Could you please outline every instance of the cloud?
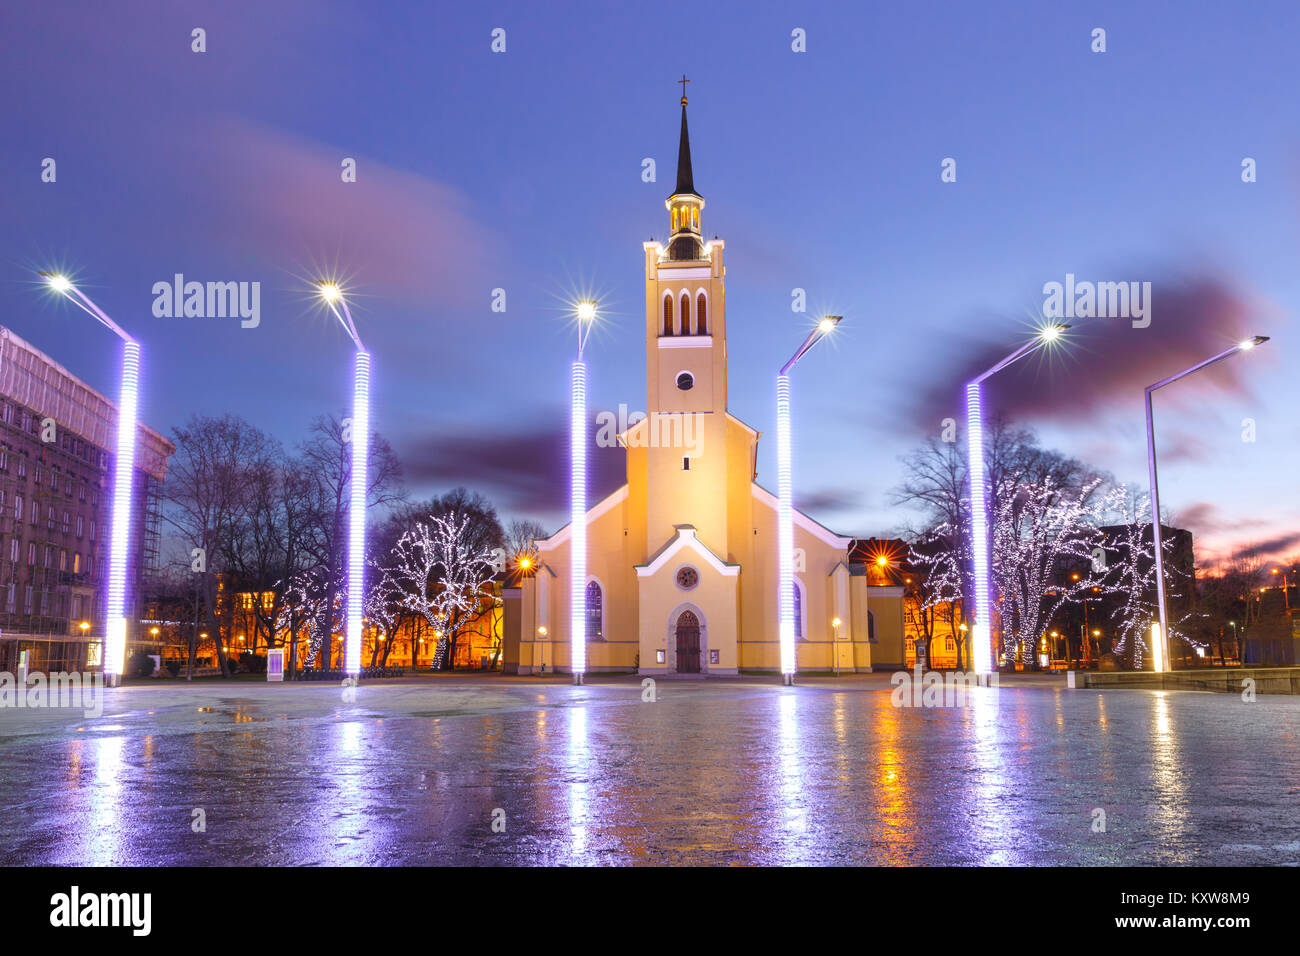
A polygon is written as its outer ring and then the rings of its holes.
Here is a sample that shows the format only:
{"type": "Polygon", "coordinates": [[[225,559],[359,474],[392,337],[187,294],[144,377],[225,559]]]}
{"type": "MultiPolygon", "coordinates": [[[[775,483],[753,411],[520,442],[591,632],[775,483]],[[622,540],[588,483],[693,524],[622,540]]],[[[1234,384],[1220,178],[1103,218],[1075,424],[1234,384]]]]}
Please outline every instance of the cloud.
{"type": "MultiPolygon", "coordinates": [[[[1112,318],[1074,320],[1065,345],[1043,350],[1001,371],[985,384],[985,416],[1002,413],[1014,419],[1036,422],[1075,422],[1120,407],[1140,409],[1144,387],[1201,361],[1252,334],[1267,334],[1276,319],[1272,309],[1251,301],[1225,281],[1213,277],[1170,277],[1152,281],[1149,328],[1133,328],[1129,319],[1112,318]]],[[[964,384],[1003,359],[1034,332],[1029,324],[1008,317],[994,323],[986,315],[970,325],[985,330],[1000,325],[1015,332],[993,345],[983,330],[977,343],[969,334],[932,359],[932,383],[911,407],[916,421],[930,423],[952,415],[960,420],[964,384]]],[[[1202,405],[1208,388],[1222,395],[1248,395],[1252,372],[1248,362],[1230,360],[1202,373],[1196,389],[1202,405]]],[[[1111,270],[1108,275],[1142,277],[1142,270],[1111,270]]],[[[1161,402],[1186,402],[1176,390],[1161,402]]],[[[1174,454],[1198,455],[1191,443],[1174,454]]]]}
{"type": "MultiPolygon", "coordinates": [[[[569,440],[565,414],[558,413],[533,425],[521,424],[509,432],[497,429],[422,437],[399,444],[398,450],[407,480],[420,494],[444,491],[459,484],[492,497],[499,510],[562,523],[567,521],[569,478],[569,440]]],[[[626,479],[624,450],[617,448],[602,448],[595,445],[595,425],[588,429],[588,503],[593,505],[622,485],[626,479]]]]}
{"type": "Polygon", "coordinates": [[[363,306],[366,287],[382,288],[384,300],[426,305],[432,302],[465,304],[471,295],[483,302],[490,287],[485,270],[502,240],[475,220],[469,201],[457,190],[426,175],[396,168],[351,146],[315,142],[276,131],[233,116],[222,116],[190,134],[205,145],[196,175],[209,184],[201,201],[205,209],[204,230],[240,257],[256,256],[307,277],[345,263],[342,278],[358,277],[363,306]],[[356,160],[356,182],[345,183],[340,179],[344,157],[356,160]]]}
{"type": "Polygon", "coordinates": [[[1279,558],[1292,554],[1300,543],[1300,531],[1294,531],[1278,535],[1266,540],[1254,542],[1238,547],[1232,554],[1233,558],[1252,556],[1279,558]]]}

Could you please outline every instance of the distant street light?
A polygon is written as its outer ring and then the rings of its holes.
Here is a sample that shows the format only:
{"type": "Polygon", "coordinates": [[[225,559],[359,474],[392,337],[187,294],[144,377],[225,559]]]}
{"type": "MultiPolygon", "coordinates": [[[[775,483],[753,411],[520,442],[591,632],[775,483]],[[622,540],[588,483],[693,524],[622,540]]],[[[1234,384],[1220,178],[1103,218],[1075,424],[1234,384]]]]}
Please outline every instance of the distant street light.
{"type": "Polygon", "coordinates": [[[1152,518],[1152,529],[1159,621],[1158,633],[1153,628],[1153,669],[1158,673],[1169,669],[1167,607],[1166,602],[1164,565],[1152,404],[1152,392],[1204,368],[1244,351],[1248,351],[1269,340],[1268,336],[1254,336],[1195,365],[1146,387],[1144,394],[1145,398],[1146,432],[1152,518]]]}
{"type": "Polygon", "coordinates": [[[1284,599],[1285,609],[1289,612],[1290,608],[1289,603],[1289,585],[1287,577],[1287,570],[1281,570],[1277,568],[1272,568],[1271,573],[1275,575],[1281,574],[1283,583],[1284,599]]]}
{"type": "Polygon", "coordinates": [[[347,625],[343,642],[343,669],[352,677],[361,677],[361,615],[365,600],[366,518],[367,476],[370,454],[370,354],[362,344],[347,299],[337,282],[323,280],[317,284],[321,297],[339,322],[357,350],[352,372],[352,421],[349,428],[352,448],[351,486],[348,504],[348,536],[347,625]]]}
{"type": "Polygon", "coordinates": [[[799,360],[838,325],[843,316],[824,316],[789,360],[781,367],[777,379],[778,519],[778,550],[779,572],[778,577],[779,641],[782,678],[785,685],[793,685],[797,664],[794,637],[794,558],[791,460],[790,393],[789,373],[799,360]]]}
{"type": "Polygon", "coordinates": [[[116,334],[124,343],[118,412],[117,449],[114,464],[113,504],[109,575],[105,609],[107,628],[104,646],[103,667],[106,685],[113,686],[120,684],[125,662],[126,634],[126,592],[129,536],[131,528],[132,497],[138,406],[140,346],[65,276],[41,271],[41,276],[52,290],[62,295],[116,334]]]}
{"type": "Polygon", "coordinates": [[[972,666],[977,676],[993,673],[992,656],[990,554],[983,443],[982,382],[1017,361],[1060,338],[1069,325],[1055,324],[1043,329],[1031,340],[967,384],[966,395],[968,434],[969,475],[971,494],[971,523],[975,610],[972,628],[971,646],[972,666]]]}

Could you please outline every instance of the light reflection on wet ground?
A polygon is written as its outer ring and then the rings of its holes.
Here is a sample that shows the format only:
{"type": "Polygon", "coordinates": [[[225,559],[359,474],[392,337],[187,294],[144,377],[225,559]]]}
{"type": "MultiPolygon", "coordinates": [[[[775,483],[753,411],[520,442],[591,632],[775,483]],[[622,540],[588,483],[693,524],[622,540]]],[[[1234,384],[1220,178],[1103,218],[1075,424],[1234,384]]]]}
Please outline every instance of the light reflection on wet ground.
{"type": "Polygon", "coordinates": [[[1010,686],[963,709],[897,709],[880,676],[781,688],[767,682],[659,683],[657,703],[642,702],[639,682],[612,681],[576,688],[560,682],[427,680],[363,685],[352,704],[329,686],[130,687],[110,692],[105,715],[89,719],[76,712],[0,711],[0,861],[10,864],[766,864],[1300,864],[1300,697],[1262,697],[1250,705],[1229,694],[1069,691],[1044,685],[1010,686]],[[190,829],[196,807],[206,813],[206,833],[190,829]],[[1105,810],[1106,832],[1093,832],[1096,809],[1105,810]],[[504,810],[505,833],[493,832],[493,813],[504,810]]]}

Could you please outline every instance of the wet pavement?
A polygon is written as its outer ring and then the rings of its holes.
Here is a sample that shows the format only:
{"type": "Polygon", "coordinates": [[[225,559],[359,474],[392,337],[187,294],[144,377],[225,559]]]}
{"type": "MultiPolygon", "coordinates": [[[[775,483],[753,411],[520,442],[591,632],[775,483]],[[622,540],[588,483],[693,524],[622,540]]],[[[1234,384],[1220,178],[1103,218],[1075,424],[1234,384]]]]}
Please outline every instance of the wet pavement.
{"type": "Polygon", "coordinates": [[[458,864],[1300,864],[1300,698],[1151,691],[1068,691],[1060,681],[1010,681],[961,708],[895,708],[887,675],[805,681],[791,689],[767,679],[714,682],[659,681],[655,702],[643,702],[640,682],[614,678],[577,687],[559,680],[449,677],[367,683],[347,702],[337,684],[161,683],[107,690],[101,717],[68,710],[0,710],[0,863],[105,865],[458,864]]]}

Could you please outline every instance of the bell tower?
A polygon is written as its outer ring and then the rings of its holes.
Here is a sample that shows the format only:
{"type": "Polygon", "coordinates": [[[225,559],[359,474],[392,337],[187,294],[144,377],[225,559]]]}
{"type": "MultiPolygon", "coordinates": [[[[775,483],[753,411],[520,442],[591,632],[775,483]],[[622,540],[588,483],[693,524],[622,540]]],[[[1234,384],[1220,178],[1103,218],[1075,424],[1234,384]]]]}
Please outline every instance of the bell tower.
{"type": "Polygon", "coordinates": [[[644,242],[645,267],[647,412],[650,416],[648,457],[650,541],[670,538],[676,524],[692,523],[706,545],[725,555],[727,378],[724,243],[718,238],[705,241],[700,222],[705,201],[694,185],[687,117],[687,97],[683,94],[675,189],[665,202],[669,217],[668,243],[644,242]],[[663,441],[678,425],[689,441],[682,443],[663,441]]]}

